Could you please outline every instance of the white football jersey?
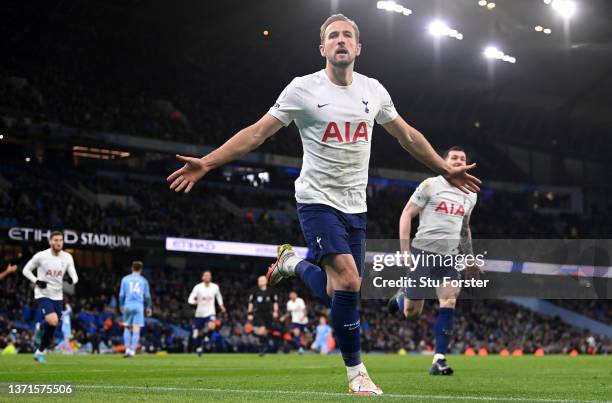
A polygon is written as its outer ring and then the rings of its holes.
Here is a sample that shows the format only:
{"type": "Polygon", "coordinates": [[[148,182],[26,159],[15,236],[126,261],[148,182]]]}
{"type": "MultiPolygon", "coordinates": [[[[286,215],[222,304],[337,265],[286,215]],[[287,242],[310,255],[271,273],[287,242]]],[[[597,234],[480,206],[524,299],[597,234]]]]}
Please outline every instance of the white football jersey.
{"type": "Polygon", "coordinates": [[[421,183],[411,197],[409,201],[422,208],[419,217],[419,226],[415,237],[412,242],[412,246],[419,249],[440,254],[458,254],[459,239],[464,217],[470,215],[477,201],[476,193],[466,194],[446,181],[444,177],[438,176],[427,179],[421,183]]]}
{"type": "Polygon", "coordinates": [[[295,78],[283,91],[269,112],[286,126],[295,121],[301,136],[303,148],[303,161],[300,176],[295,182],[295,193],[297,202],[310,204],[319,203],[331,206],[345,213],[361,213],[367,211],[366,198],[366,191],[371,144],[374,123],[387,124],[398,116],[388,91],[376,80],[354,72],[352,84],[345,86],[338,86],[330,81],[324,70],[309,75],[295,78]]]}
{"type": "Polygon", "coordinates": [[[219,305],[223,305],[223,300],[218,285],[211,282],[208,286],[202,282],[196,285],[193,289],[188,299],[189,304],[197,304],[195,315],[195,317],[207,317],[212,315],[216,315],[215,298],[219,305]]]}
{"type": "Polygon", "coordinates": [[[287,303],[287,310],[291,315],[291,322],[304,325],[308,323],[308,320],[306,312],[306,306],[303,300],[298,297],[295,301],[289,300],[287,303]]]}
{"type": "Polygon", "coordinates": [[[72,279],[74,284],[78,283],[78,278],[74,264],[73,257],[67,252],[61,250],[57,256],[53,254],[51,248],[37,253],[27,263],[23,270],[23,274],[33,283],[39,280],[47,282],[46,288],[42,289],[36,286],[34,290],[35,299],[46,297],[55,300],[63,300],[63,278],[66,271],[72,279]],[[32,273],[36,269],[36,276],[32,273]]]}

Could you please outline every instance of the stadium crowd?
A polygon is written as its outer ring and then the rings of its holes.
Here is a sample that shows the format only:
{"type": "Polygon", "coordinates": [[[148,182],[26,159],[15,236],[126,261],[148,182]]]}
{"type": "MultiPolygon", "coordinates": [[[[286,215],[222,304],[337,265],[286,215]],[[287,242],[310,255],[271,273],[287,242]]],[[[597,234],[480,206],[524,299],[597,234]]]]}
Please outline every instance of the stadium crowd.
{"type": "MultiPolygon", "coordinates": [[[[45,164],[13,165],[0,163],[0,174],[8,180],[9,186],[0,189],[0,227],[22,226],[40,228],[62,228],[145,237],[179,236],[192,238],[258,242],[265,238],[268,243],[303,243],[299,223],[296,218],[293,195],[286,187],[282,190],[257,188],[244,184],[227,185],[220,181],[203,182],[192,195],[177,197],[167,189],[167,184],[158,177],[149,175],[148,180],[105,178],[83,169],[79,172],[68,167],[61,167],[64,179],[58,179],[54,169],[45,164]],[[94,195],[110,195],[116,198],[104,204],[92,199],[85,199],[81,188],[94,195]],[[197,214],[184,214],[192,210],[197,205],[197,214]]],[[[612,209],[593,208],[590,214],[543,214],[529,206],[529,195],[504,192],[491,192],[481,196],[471,221],[473,237],[483,239],[504,238],[579,239],[600,238],[609,239],[612,234],[612,209]],[[512,218],[512,225],[507,225],[509,213],[512,218]]],[[[374,239],[389,239],[397,237],[398,217],[414,189],[408,186],[390,185],[383,188],[371,185],[368,194],[368,203],[371,207],[368,218],[368,237],[374,239]]]]}
{"type": "MultiPolygon", "coordinates": [[[[505,301],[465,301],[459,302],[451,347],[452,352],[463,353],[470,348],[477,351],[484,347],[490,353],[519,349],[526,353],[532,353],[540,347],[547,353],[567,353],[575,349],[580,353],[612,354],[612,340],[567,325],[558,318],[546,317],[505,301]]],[[[118,289],[121,276],[125,274],[103,267],[79,269],[80,280],[76,295],[65,298],[72,307],[73,343],[78,350],[89,352],[111,352],[121,348],[123,327],[117,304],[118,289]]],[[[141,349],[148,351],[188,352],[193,350],[190,333],[193,308],[187,304],[187,296],[198,280],[200,272],[195,270],[180,271],[158,268],[145,271],[150,282],[153,296],[153,315],[147,322],[141,341],[141,349]]],[[[396,352],[403,349],[409,352],[431,352],[433,347],[435,313],[434,302],[428,301],[423,315],[417,320],[405,320],[399,315],[389,315],[384,305],[377,301],[362,300],[362,340],[365,351],[396,352]]],[[[259,344],[247,319],[248,285],[255,285],[257,276],[263,273],[259,263],[246,263],[242,269],[217,271],[213,270],[213,281],[219,283],[228,313],[218,316],[220,326],[206,347],[210,351],[237,352],[256,352],[259,344]]],[[[31,285],[17,272],[3,281],[2,286],[4,291],[0,297],[0,349],[12,342],[19,352],[30,352],[32,347],[34,322],[40,318],[33,300],[31,285]]],[[[327,309],[298,282],[287,283],[273,290],[278,292],[281,315],[285,313],[288,292],[295,289],[306,302],[309,316],[308,332],[303,336],[304,347],[309,347],[319,316],[327,316],[327,309]]],[[[272,328],[271,351],[289,351],[292,347],[288,333],[290,323],[275,321],[272,328]]]]}

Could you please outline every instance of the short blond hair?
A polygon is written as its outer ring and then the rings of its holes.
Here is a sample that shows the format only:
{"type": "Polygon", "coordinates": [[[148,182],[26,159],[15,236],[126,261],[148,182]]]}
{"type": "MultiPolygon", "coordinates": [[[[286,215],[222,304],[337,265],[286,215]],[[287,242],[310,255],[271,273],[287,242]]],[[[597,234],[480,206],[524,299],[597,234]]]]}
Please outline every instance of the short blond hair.
{"type": "Polygon", "coordinates": [[[359,29],[356,23],[352,20],[342,14],[334,14],[327,18],[323,24],[320,29],[320,35],[321,43],[323,43],[325,38],[325,32],[328,26],[337,21],[344,21],[349,22],[352,26],[354,30],[355,34],[356,42],[359,43],[359,38],[360,34],[359,29]]]}

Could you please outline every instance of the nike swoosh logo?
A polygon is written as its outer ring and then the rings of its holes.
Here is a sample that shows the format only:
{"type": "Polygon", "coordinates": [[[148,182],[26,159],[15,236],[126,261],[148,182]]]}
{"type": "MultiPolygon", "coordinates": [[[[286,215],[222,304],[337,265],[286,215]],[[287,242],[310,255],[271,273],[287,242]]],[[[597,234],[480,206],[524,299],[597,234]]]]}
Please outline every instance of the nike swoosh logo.
{"type": "Polygon", "coordinates": [[[325,106],[329,105],[329,103],[325,104],[317,104],[318,108],[321,108],[325,106]]]}

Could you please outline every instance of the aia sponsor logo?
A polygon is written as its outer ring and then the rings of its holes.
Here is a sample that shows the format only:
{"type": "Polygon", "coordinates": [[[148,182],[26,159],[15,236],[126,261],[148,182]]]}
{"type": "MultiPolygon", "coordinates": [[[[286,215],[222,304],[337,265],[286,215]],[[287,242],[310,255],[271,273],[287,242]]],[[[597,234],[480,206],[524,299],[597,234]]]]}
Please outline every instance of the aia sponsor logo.
{"type": "Polygon", "coordinates": [[[368,130],[366,122],[360,122],[353,131],[351,128],[351,122],[345,122],[343,126],[344,131],[342,133],[338,123],[334,122],[329,122],[325,130],[322,140],[325,144],[329,141],[335,141],[340,143],[347,142],[356,142],[361,139],[367,142],[369,139],[368,130]]]}
{"type": "Polygon", "coordinates": [[[63,276],[63,271],[61,270],[48,270],[45,272],[45,276],[48,277],[58,277],[63,276]]]}
{"type": "Polygon", "coordinates": [[[444,201],[441,201],[437,206],[434,212],[441,213],[452,215],[464,216],[465,212],[464,206],[462,205],[456,205],[453,203],[448,203],[444,201]]]}

